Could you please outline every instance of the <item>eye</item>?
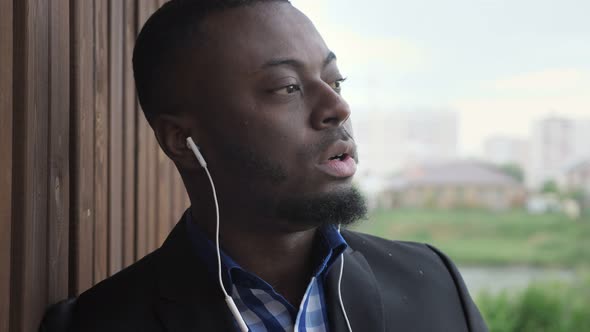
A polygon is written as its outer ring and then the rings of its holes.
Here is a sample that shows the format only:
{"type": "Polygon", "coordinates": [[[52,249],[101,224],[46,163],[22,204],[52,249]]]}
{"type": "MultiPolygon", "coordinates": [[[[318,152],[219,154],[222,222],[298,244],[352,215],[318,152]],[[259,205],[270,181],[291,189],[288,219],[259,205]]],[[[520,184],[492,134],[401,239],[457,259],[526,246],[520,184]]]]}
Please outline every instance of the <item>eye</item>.
{"type": "Polygon", "coordinates": [[[330,86],[338,93],[340,93],[341,92],[342,84],[346,79],[347,78],[342,78],[330,83],[330,86]]]}
{"type": "Polygon", "coordinates": [[[296,84],[292,84],[285,86],[278,89],[274,90],[275,93],[282,95],[287,95],[301,90],[300,86],[296,84]]]}

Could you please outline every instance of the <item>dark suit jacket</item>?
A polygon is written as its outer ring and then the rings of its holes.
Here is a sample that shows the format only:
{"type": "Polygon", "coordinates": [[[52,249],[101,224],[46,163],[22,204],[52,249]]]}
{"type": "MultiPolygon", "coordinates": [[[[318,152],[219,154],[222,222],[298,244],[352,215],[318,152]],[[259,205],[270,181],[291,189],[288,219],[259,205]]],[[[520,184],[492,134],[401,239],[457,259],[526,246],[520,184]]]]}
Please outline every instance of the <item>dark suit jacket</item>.
{"type": "MultiPolygon", "coordinates": [[[[342,283],[342,298],[354,332],[390,331],[416,331],[483,332],[487,329],[456,268],[446,256],[428,245],[414,243],[390,241],[352,231],[341,231],[349,246],[344,255],[345,262],[342,283]]],[[[210,280],[206,268],[192,252],[184,220],[180,220],[162,247],[122,271],[98,284],[79,296],[72,313],[73,319],[70,331],[148,332],[153,331],[185,332],[190,331],[234,331],[231,318],[218,285],[210,280]]],[[[328,274],[325,288],[329,319],[330,331],[346,331],[346,325],[338,302],[337,285],[340,263],[336,262],[328,274]]]]}

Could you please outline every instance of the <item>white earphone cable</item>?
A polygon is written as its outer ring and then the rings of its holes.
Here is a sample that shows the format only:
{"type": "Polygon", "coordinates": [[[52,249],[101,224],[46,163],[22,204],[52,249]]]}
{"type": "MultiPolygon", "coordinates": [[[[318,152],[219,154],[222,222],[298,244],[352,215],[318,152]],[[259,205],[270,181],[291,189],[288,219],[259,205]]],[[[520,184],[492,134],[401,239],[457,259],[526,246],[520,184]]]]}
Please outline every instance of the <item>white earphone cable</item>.
{"type": "MultiPolygon", "coordinates": [[[[338,295],[340,307],[346,322],[347,326],[349,332],[353,332],[352,331],[351,325],[349,320],[343,303],[341,289],[341,283],[343,274],[344,260],[344,253],[342,253],[340,259],[341,259],[339,276],[338,281],[338,295]]],[[[338,231],[340,234],[340,225],[338,225],[338,231]]]]}
{"type": "Polygon", "coordinates": [[[187,137],[187,146],[192,150],[195,156],[207,174],[211,187],[214,199],[216,215],[216,229],[215,240],[217,259],[219,284],[224,296],[226,304],[234,317],[239,327],[242,332],[247,332],[249,331],[248,327],[235,303],[226,290],[222,278],[222,271],[220,249],[220,225],[219,206],[214,183],[205,161],[191,137],[187,137]]]}

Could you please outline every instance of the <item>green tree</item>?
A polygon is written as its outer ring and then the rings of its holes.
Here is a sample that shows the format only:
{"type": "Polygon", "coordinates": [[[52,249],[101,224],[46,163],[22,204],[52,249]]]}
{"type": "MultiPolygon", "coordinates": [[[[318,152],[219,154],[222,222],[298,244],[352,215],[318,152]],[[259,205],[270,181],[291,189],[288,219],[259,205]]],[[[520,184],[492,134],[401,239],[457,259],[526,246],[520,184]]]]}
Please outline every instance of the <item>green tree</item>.
{"type": "Polygon", "coordinates": [[[541,190],[542,193],[548,193],[559,194],[559,189],[556,182],[553,180],[548,180],[543,183],[541,190]]]}
{"type": "Polygon", "coordinates": [[[524,172],[522,168],[518,165],[516,164],[511,163],[507,164],[504,164],[499,167],[502,172],[510,176],[516,180],[520,183],[524,183],[524,172]]]}

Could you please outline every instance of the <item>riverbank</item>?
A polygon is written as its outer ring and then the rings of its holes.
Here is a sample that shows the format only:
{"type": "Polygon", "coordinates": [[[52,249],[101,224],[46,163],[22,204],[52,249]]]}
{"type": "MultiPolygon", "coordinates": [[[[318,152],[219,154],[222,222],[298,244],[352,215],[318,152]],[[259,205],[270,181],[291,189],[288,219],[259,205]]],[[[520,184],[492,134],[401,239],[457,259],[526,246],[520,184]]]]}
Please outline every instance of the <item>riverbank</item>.
{"type": "Polygon", "coordinates": [[[582,279],[587,275],[584,272],[572,269],[560,268],[547,268],[541,267],[519,266],[458,266],[459,270],[471,294],[476,295],[485,292],[492,294],[497,294],[503,291],[518,291],[526,289],[530,284],[556,282],[571,283],[576,282],[582,279]]]}
{"type": "Polygon", "coordinates": [[[458,265],[469,266],[530,266],[573,269],[590,266],[590,218],[586,216],[580,220],[574,221],[561,214],[532,215],[523,210],[515,210],[503,212],[493,212],[478,210],[451,210],[447,211],[398,209],[374,211],[367,220],[358,225],[353,229],[391,239],[424,242],[434,245],[451,257],[458,265]]]}

